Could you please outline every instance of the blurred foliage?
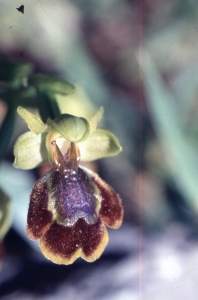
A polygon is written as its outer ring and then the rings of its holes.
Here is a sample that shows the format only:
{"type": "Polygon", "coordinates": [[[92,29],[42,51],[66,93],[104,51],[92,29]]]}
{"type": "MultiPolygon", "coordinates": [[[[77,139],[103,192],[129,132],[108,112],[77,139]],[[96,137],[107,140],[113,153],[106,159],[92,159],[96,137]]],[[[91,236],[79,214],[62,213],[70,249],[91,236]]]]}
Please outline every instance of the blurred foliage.
{"type": "Polygon", "coordinates": [[[9,198],[4,192],[1,188],[0,191],[0,241],[2,241],[9,228],[11,224],[11,210],[9,198]]]}
{"type": "MultiPolygon", "coordinates": [[[[194,211],[198,214],[198,188],[197,190],[198,175],[197,168],[198,170],[197,147],[192,141],[186,133],[182,122],[186,115],[186,111],[182,111],[182,106],[179,106],[170,90],[166,86],[156,69],[151,59],[147,53],[143,53],[143,71],[145,78],[145,91],[147,95],[148,102],[151,115],[159,139],[164,149],[164,157],[169,165],[171,175],[173,180],[175,180],[186,199],[189,203],[194,211]]],[[[168,178],[164,178],[165,181],[168,178]]],[[[166,176],[170,174],[166,174],[166,176]]]]}

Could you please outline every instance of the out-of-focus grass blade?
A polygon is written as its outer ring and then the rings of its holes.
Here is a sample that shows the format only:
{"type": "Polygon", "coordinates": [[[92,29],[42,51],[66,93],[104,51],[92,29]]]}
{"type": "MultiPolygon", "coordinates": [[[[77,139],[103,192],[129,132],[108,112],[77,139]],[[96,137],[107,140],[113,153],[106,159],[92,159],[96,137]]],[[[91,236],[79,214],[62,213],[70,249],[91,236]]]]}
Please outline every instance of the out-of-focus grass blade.
{"type": "MultiPolygon", "coordinates": [[[[183,111],[183,115],[182,115],[184,122],[188,119],[189,109],[191,110],[194,104],[197,97],[198,77],[198,68],[196,67],[198,64],[198,60],[196,56],[195,58],[192,62],[187,65],[183,66],[180,71],[177,75],[171,82],[171,86],[173,89],[176,96],[179,101],[181,108],[183,111]]],[[[197,53],[198,51],[198,44],[195,49],[195,53],[197,53]]]]}
{"type": "MultiPolygon", "coordinates": [[[[28,210],[30,192],[35,182],[35,179],[32,173],[28,171],[19,170],[12,167],[11,163],[5,162],[3,161],[0,166],[0,181],[1,185],[4,189],[5,192],[11,201],[11,212],[13,224],[14,227],[21,236],[35,249],[39,250],[38,243],[27,238],[26,231],[27,214],[28,210]]],[[[37,255],[39,255],[42,259],[42,255],[40,256],[40,250],[37,255]]]]}
{"type": "Polygon", "coordinates": [[[16,108],[11,106],[10,106],[8,110],[4,120],[0,129],[0,160],[4,157],[13,132],[15,122],[16,114],[16,108]]]}
{"type": "Polygon", "coordinates": [[[11,209],[10,200],[9,198],[1,188],[0,189],[0,241],[2,241],[2,240],[9,229],[9,228],[11,224],[11,209]]]}
{"type": "Polygon", "coordinates": [[[142,64],[144,79],[144,86],[147,97],[149,110],[157,133],[167,153],[167,158],[170,152],[170,168],[175,180],[178,184],[180,189],[191,206],[198,212],[198,190],[197,186],[198,182],[198,149],[194,149],[193,147],[186,138],[184,133],[180,125],[181,113],[176,105],[176,101],[170,91],[165,85],[161,77],[157,71],[154,64],[148,54],[144,52],[143,57],[143,64],[142,64]]]}

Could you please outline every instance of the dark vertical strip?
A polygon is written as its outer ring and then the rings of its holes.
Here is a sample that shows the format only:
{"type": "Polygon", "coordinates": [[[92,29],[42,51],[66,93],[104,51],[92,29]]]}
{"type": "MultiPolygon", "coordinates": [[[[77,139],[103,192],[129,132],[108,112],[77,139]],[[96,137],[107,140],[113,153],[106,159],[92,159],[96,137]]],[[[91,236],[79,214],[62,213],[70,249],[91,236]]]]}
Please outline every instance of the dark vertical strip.
{"type": "Polygon", "coordinates": [[[0,161],[4,158],[7,149],[12,136],[13,131],[16,117],[16,108],[12,106],[10,106],[5,117],[1,127],[0,130],[0,161]]]}

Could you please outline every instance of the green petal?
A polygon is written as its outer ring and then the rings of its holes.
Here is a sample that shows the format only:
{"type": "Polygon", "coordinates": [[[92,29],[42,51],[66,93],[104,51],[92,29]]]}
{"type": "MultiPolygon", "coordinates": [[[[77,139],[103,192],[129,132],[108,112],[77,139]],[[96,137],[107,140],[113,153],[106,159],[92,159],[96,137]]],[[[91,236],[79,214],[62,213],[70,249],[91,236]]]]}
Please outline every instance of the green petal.
{"type": "Polygon", "coordinates": [[[67,114],[63,114],[53,120],[49,119],[48,120],[48,124],[49,124],[63,137],[67,140],[71,142],[79,142],[84,140],[88,137],[90,130],[89,122],[86,119],[74,116],[67,114]]]}
{"type": "Polygon", "coordinates": [[[11,216],[10,201],[8,196],[0,189],[0,240],[1,242],[7,232],[11,224],[11,216]]]}
{"type": "Polygon", "coordinates": [[[37,135],[29,131],[19,137],[16,142],[14,146],[14,152],[15,160],[13,165],[15,168],[26,169],[30,169],[34,168],[39,165],[48,161],[48,155],[45,143],[46,139],[46,133],[40,134],[37,135]]]}
{"type": "Polygon", "coordinates": [[[71,84],[62,79],[54,77],[41,74],[36,74],[38,75],[34,75],[30,78],[29,82],[30,86],[32,84],[36,86],[41,92],[45,92],[50,93],[50,92],[55,93],[59,93],[64,95],[68,95],[73,93],[75,91],[75,87],[71,84]]]}
{"type": "Polygon", "coordinates": [[[116,155],[121,152],[122,149],[118,140],[114,134],[107,130],[101,129],[96,129],[95,131],[91,133],[87,140],[79,144],[80,151],[81,155],[81,160],[86,161],[90,161],[110,156],[112,156],[116,155]]]}
{"type": "Polygon", "coordinates": [[[28,125],[29,129],[35,134],[38,134],[43,132],[47,130],[47,125],[46,125],[41,121],[39,117],[31,113],[27,110],[21,106],[20,105],[17,109],[18,114],[25,120],[28,125]]]}
{"type": "Polygon", "coordinates": [[[99,122],[102,118],[104,113],[104,108],[102,107],[100,107],[98,111],[96,113],[89,121],[90,127],[90,131],[92,131],[96,130],[97,126],[99,122]]]}

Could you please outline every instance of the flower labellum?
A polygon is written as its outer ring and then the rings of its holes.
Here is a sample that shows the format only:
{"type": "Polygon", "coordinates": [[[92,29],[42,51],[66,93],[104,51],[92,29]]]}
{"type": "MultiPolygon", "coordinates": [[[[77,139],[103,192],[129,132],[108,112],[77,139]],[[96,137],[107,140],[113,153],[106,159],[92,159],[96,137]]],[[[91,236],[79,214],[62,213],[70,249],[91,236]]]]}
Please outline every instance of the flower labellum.
{"type": "Polygon", "coordinates": [[[50,260],[58,264],[72,264],[79,256],[89,262],[95,261],[102,253],[108,242],[108,234],[105,225],[113,228],[117,228],[122,224],[123,211],[120,198],[109,185],[108,185],[96,174],[91,171],[79,166],[79,151],[76,143],[71,143],[67,156],[63,156],[55,142],[54,143],[54,154],[52,160],[53,168],[40,179],[36,183],[31,193],[27,225],[27,234],[32,239],[40,239],[40,248],[44,255],[50,260]]]}

